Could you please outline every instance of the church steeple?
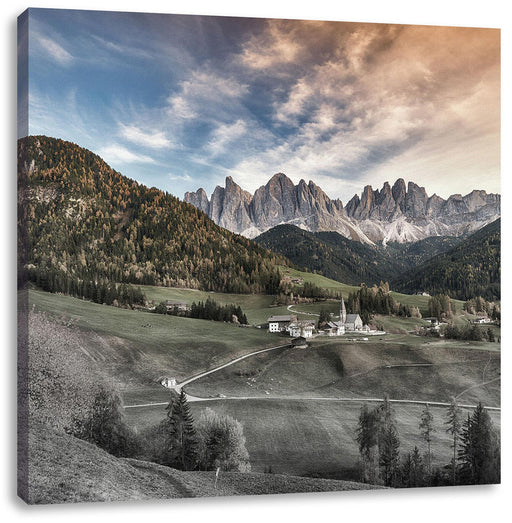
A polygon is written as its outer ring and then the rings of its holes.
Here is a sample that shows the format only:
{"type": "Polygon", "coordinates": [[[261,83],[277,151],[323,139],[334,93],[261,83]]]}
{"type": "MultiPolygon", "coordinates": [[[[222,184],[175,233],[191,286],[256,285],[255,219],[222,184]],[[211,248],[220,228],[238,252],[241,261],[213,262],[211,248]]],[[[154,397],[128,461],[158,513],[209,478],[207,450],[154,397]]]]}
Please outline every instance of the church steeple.
{"type": "Polygon", "coordinates": [[[346,317],[347,315],[345,305],[343,298],[343,296],[341,296],[340,311],[340,320],[344,325],[346,322],[346,317]]]}

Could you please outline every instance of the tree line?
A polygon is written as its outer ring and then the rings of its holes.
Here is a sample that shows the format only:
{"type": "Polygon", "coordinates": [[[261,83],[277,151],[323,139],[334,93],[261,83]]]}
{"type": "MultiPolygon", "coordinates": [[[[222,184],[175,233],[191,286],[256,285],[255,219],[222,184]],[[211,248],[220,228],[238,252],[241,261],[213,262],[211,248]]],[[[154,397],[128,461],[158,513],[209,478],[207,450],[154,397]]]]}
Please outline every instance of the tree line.
{"type": "Polygon", "coordinates": [[[154,312],[160,314],[167,314],[191,318],[227,322],[238,323],[244,325],[248,325],[248,321],[246,316],[242,309],[239,305],[232,304],[220,305],[216,301],[209,297],[206,301],[193,302],[189,309],[181,310],[177,307],[169,307],[165,301],[160,302],[155,308],[154,312]]]}
{"type": "Polygon", "coordinates": [[[389,283],[380,281],[379,286],[375,285],[370,288],[362,284],[358,290],[349,293],[346,304],[348,313],[359,314],[364,324],[368,324],[373,314],[390,315],[395,315],[401,317],[417,317],[421,318],[421,313],[417,307],[402,304],[393,298],[390,292],[389,283]]]}
{"type": "Polygon", "coordinates": [[[419,434],[425,445],[422,451],[416,446],[405,454],[401,454],[401,443],[394,411],[388,398],[384,398],[383,402],[371,410],[365,403],[360,412],[356,434],[360,457],[360,478],[363,482],[401,488],[448,485],[491,484],[500,482],[500,445],[499,436],[486,409],[479,403],[471,413],[464,417],[463,411],[454,398],[446,410],[444,421],[445,431],[450,437],[452,453],[452,460],[443,466],[434,466],[432,447],[433,436],[436,431],[433,414],[427,403],[421,414],[418,425],[419,434]]]}
{"type": "Polygon", "coordinates": [[[70,296],[89,300],[95,303],[116,306],[144,306],[146,302],[145,295],[139,287],[124,283],[119,283],[104,281],[96,281],[84,280],[66,273],[62,271],[49,268],[45,269],[41,269],[31,266],[28,270],[28,281],[33,283],[42,290],[53,293],[59,293],[70,296]]]}

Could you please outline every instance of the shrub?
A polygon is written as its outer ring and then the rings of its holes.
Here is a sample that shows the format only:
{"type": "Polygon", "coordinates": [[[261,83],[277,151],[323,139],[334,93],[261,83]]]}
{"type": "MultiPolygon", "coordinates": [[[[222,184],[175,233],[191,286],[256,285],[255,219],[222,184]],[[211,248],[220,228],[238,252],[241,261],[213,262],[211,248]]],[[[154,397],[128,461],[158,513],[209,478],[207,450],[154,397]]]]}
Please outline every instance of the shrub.
{"type": "Polygon", "coordinates": [[[207,407],[201,414],[197,422],[198,450],[198,460],[199,468],[205,470],[214,470],[219,467],[225,471],[233,471],[246,472],[250,471],[249,455],[245,445],[242,423],[227,415],[220,415],[207,407]]]}

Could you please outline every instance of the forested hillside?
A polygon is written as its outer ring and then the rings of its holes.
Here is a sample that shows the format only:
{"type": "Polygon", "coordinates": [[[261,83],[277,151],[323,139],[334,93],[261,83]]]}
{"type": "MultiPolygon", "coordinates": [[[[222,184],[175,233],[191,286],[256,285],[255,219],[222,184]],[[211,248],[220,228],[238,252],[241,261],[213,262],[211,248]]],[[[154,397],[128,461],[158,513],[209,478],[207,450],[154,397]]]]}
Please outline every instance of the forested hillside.
{"type": "Polygon", "coordinates": [[[385,246],[372,246],[348,239],[336,232],[309,232],[288,224],[275,227],[254,239],[260,245],[285,256],[294,264],[327,277],[347,284],[358,285],[363,282],[369,285],[378,284],[382,281],[396,280],[403,272],[422,263],[434,255],[449,249],[460,242],[461,238],[447,237],[436,237],[428,238],[412,243],[390,243],[385,246]]]}
{"type": "Polygon", "coordinates": [[[410,293],[425,291],[432,295],[443,293],[455,298],[465,300],[480,296],[487,300],[492,301],[500,299],[501,250],[500,246],[501,236],[500,231],[501,221],[498,219],[470,236],[455,247],[442,254],[437,255],[418,267],[410,270],[393,282],[393,288],[400,291],[410,293]]]}
{"type": "Polygon", "coordinates": [[[169,194],[155,188],[148,188],[111,169],[99,156],[72,143],[43,136],[34,136],[18,140],[18,182],[20,186],[21,230],[27,234],[28,256],[24,261],[31,279],[44,283],[51,290],[65,291],[84,282],[111,282],[185,287],[240,293],[274,293],[281,279],[275,265],[287,265],[288,261],[281,256],[273,254],[251,241],[217,226],[201,211],[169,194]]]}
{"type": "Polygon", "coordinates": [[[286,224],[275,227],[257,237],[255,241],[264,247],[285,256],[298,266],[306,268],[311,271],[315,271],[327,277],[347,284],[358,285],[362,282],[369,284],[377,283],[388,278],[396,267],[386,259],[377,248],[355,241],[350,240],[335,232],[320,232],[314,233],[303,230],[295,226],[286,224]]]}

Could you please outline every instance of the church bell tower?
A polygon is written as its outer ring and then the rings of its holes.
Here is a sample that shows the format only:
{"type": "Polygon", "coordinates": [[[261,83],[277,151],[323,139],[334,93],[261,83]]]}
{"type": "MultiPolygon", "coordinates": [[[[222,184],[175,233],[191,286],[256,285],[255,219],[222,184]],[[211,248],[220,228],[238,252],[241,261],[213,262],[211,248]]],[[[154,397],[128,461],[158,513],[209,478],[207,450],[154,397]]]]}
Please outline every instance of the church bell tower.
{"type": "Polygon", "coordinates": [[[344,325],[346,322],[346,317],[347,315],[344,301],[342,296],[341,295],[340,312],[340,320],[344,325]]]}

